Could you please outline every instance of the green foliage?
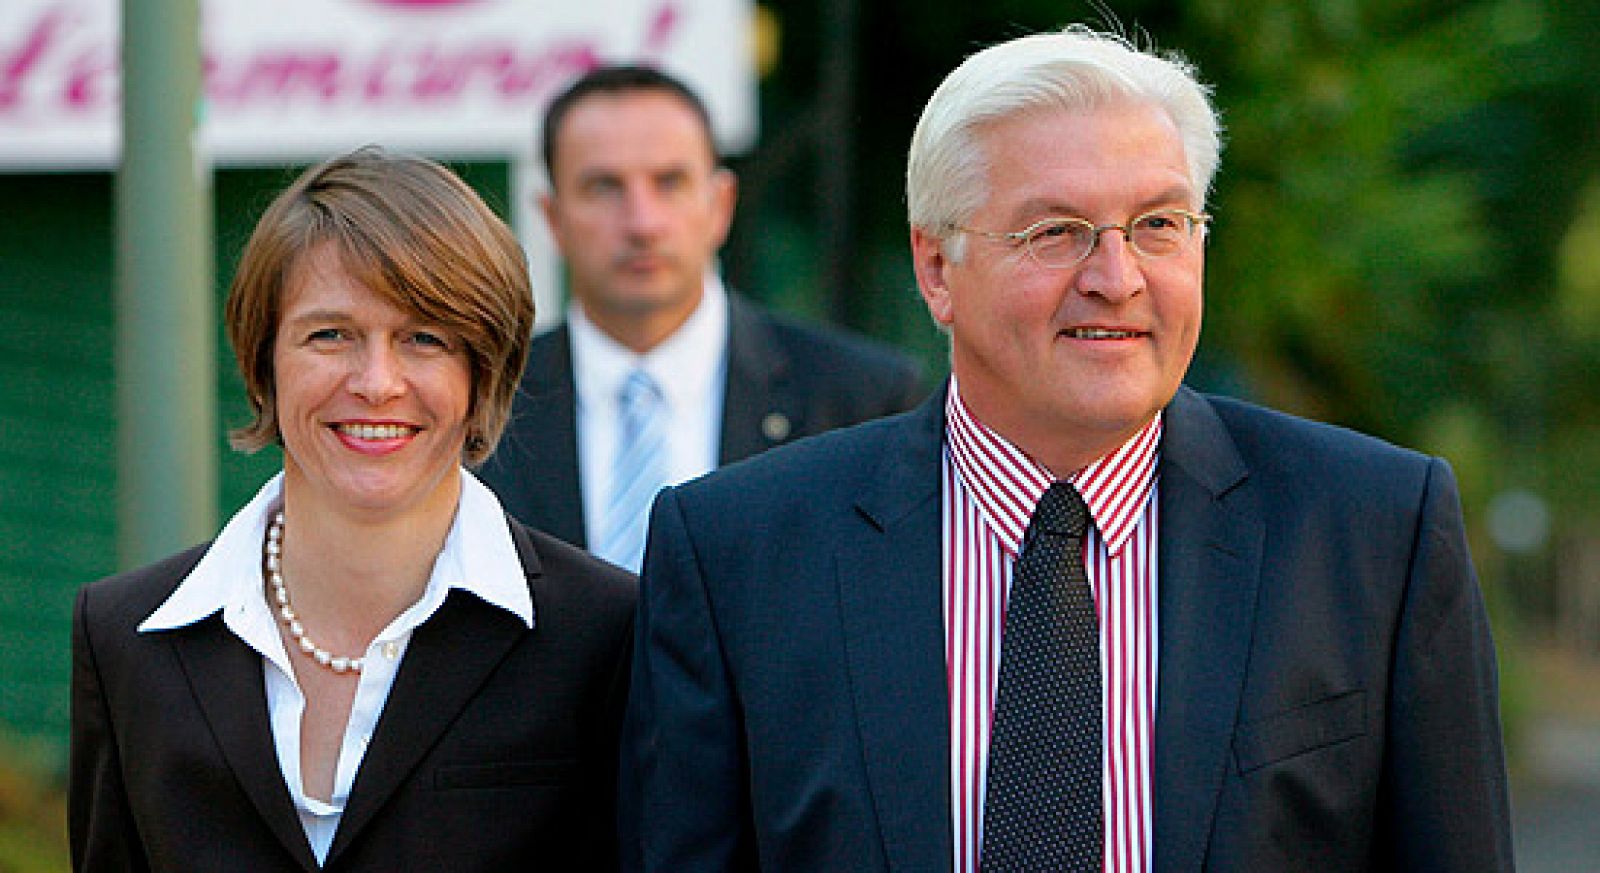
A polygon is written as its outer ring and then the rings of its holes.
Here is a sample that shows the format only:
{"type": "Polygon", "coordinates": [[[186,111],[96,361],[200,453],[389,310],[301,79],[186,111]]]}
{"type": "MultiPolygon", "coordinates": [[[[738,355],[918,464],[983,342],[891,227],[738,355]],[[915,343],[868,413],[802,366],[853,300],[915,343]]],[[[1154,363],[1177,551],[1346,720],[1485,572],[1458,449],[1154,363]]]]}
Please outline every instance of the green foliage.
{"type": "Polygon", "coordinates": [[[1438,400],[1452,397],[1474,356],[1440,328],[1499,267],[1473,167],[1439,155],[1415,157],[1416,144],[1509,84],[1494,61],[1503,46],[1488,4],[1460,5],[1402,22],[1388,3],[1265,4],[1253,14],[1200,17],[1201,45],[1238,47],[1201,60],[1201,68],[1216,82],[1229,137],[1214,208],[1219,215],[1210,256],[1208,343],[1223,346],[1240,370],[1239,380],[1268,402],[1405,440],[1415,440],[1438,400]]]}
{"type": "Polygon", "coordinates": [[[68,854],[65,827],[66,816],[65,799],[58,785],[38,768],[27,764],[40,756],[24,754],[25,746],[0,736],[0,873],[52,873],[68,870],[68,854]]]}

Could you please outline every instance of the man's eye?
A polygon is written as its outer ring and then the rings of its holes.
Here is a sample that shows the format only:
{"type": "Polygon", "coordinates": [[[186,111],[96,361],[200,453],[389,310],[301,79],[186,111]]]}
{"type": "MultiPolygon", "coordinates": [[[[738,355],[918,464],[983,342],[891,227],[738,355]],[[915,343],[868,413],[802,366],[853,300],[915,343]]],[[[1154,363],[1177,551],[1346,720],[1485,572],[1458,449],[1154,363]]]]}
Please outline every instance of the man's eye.
{"type": "Polygon", "coordinates": [[[614,195],[621,191],[621,184],[617,179],[610,177],[596,177],[588,180],[583,187],[586,194],[597,197],[614,195]]]}
{"type": "Polygon", "coordinates": [[[1060,221],[1045,224],[1038,226],[1031,235],[1030,241],[1040,243],[1077,242],[1092,233],[1083,223],[1069,221],[1060,221]]]}
{"type": "Polygon", "coordinates": [[[314,330],[309,333],[307,339],[311,342],[317,342],[321,343],[338,341],[345,338],[347,334],[343,329],[329,327],[314,330]]]}

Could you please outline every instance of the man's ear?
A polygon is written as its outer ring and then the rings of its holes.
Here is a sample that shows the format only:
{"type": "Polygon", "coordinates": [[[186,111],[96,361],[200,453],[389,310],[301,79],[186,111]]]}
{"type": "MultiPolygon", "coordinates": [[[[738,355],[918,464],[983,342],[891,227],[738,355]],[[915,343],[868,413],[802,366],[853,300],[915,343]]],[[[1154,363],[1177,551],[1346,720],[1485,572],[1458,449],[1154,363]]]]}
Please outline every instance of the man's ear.
{"type": "Polygon", "coordinates": [[[560,220],[560,208],[552,191],[546,191],[536,195],[536,205],[545,221],[546,227],[558,249],[564,254],[567,249],[563,237],[564,227],[560,220]]]}
{"type": "Polygon", "coordinates": [[[548,190],[535,195],[535,205],[539,210],[546,222],[553,232],[557,224],[557,208],[552,193],[548,190]]]}
{"type": "Polygon", "coordinates": [[[711,195],[713,199],[713,205],[718,217],[719,225],[715,239],[715,248],[719,249],[725,242],[730,229],[737,202],[738,183],[736,173],[724,167],[719,167],[713,171],[711,179],[711,195]]]}
{"type": "Polygon", "coordinates": [[[914,270],[919,289],[932,317],[940,326],[948,328],[954,320],[953,302],[948,282],[948,270],[953,265],[946,252],[946,242],[919,227],[911,227],[910,236],[914,270]]]}

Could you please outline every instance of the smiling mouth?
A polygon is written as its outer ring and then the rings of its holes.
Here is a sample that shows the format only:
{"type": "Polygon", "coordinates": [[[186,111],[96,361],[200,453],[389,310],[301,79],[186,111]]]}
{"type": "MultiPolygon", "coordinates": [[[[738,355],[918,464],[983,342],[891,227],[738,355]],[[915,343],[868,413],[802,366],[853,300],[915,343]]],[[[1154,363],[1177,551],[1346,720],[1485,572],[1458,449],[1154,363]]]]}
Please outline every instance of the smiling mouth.
{"type": "Polygon", "coordinates": [[[419,432],[420,428],[398,424],[339,424],[334,427],[340,433],[355,439],[366,440],[390,440],[404,438],[419,432]]]}
{"type": "Polygon", "coordinates": [[[1130,330],[1120,330],[1096,328],[1070,328],[1061,332],[1067,336],[1074,339],[1099,340],[1132,339],[1147,336],[1147,332],[1130,330]]]}

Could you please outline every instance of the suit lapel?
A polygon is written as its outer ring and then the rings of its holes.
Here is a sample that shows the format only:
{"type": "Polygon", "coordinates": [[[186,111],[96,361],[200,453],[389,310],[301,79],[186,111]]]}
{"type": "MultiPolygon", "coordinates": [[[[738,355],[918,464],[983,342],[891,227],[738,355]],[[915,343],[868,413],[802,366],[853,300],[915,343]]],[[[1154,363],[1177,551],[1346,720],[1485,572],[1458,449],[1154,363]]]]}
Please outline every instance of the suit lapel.
{"type": "Polygon", "coordinates": [[[173,645],[202,711],[225,758],[262,820],[305,870],[314,870],[317,866],[284,781],[270,729],[261,656],[233,636],[218,614],[173,635],[173,645]]]}
{"type": "Polygon", "coordinates": [[[1231,761],[1231,746],[1253,626],[1264,529],[1256,495],[1246,481],[1248,472],[1221,420],[1202,397],[1182,388],[1167,410],[1160,473],[1158,706],[1154,750],[1155,870],[1200,871],[1223,777],[1231,761]]]}
{"type": "MultiPolygon", "coordinates": [[[[461,590],[452,590],[439,610],[414,632],[358,773],[328,857],[330,867],[401,785],[416,777],[414,770],[475,696],[496,667],[527,632],[518,618],[461,590]]],[[[524,532],[513,523],[514,536],[531,587],[540,573],[539,562],[524,532]]],[[[536,623],[538,603],[535,595],[536,623]]]]}
{"type": "Polygon", "coordinates": [[[517,409],[518,420],[512,423],[505,438],[507,442],[489,463],[515,464],[517,468],[492,477],[497,481],[523,484],[500,489],[502,503],[517,519],[581,547],[586,545],[580,484],[576,427],[576,387],[574,381],[569,330],[564,324],[533,345],[520,389],[526,397],[517,409]]]}
{"type": "Polygon", "coordinates": [[[945,870],[950,864],[952,844],[948,778],[949,769],[948,690],[946,683],[940,552],[940,463],[943,432],[943,391],[911,415],[892,424],[903,433],[885,441],[889,447],[871,488],[857,502],[858,524],[841,535],[835,557],[843,614],[848,665],[869,782],[890,870],[945,870]]]}
{"type": "Polygon", "coordinates": [[[801,409],[789,388],[790,361],[773,335],[772,329],[753,306],[735,294],[729,292],[729,333],[727,347],[727,369],[719,453],[719,463],[724,465],[752,456],[783,442],[791,435],[802,432],[801,409]]]}

